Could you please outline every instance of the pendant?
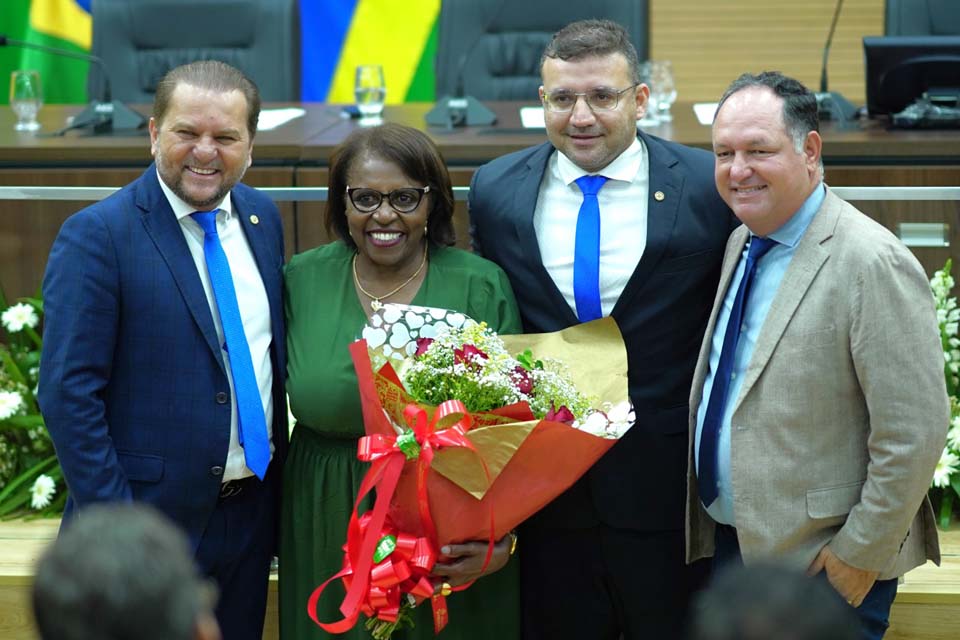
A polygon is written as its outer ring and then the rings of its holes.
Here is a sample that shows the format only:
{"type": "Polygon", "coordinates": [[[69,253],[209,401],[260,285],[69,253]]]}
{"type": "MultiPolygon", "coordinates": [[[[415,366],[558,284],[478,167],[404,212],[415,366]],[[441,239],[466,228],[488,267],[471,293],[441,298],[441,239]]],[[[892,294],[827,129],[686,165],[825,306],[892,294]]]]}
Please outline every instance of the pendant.
{"type": "Polygon", "coordinates": [[[383,305],[378,298],[371,299],[370,306],[372,311],[375,312],[379,311],[383,306],[383,305]]]}

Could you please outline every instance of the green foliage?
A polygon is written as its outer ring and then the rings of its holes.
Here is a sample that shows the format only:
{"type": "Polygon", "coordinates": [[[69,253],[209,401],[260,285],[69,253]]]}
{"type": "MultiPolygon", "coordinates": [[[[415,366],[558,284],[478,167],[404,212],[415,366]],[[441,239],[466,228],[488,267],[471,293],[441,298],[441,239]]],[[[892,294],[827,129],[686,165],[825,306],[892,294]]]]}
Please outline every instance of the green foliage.
{"type": "Polygon", "coordinates": [[[960,339],[957,334],[960,321],[960,311],[955,297],[949,296],[955,284],[951,275],[952,261],[948,259],[943,269],[935,273],[930,283],[935,303],[944,357],[944,370],[946,387],[951,406],[951,417],[946,444],[936,468],[930,493],[932,500],[938,509],[938,520],[941,527],[946,528],[950,525],[954,507],[960,497],[960,399],[957,394],[960,377],[960,339]]]}
{"type": "Polygon", "coordinates": [[[56,516],[62,512],[67,497],[61,471],[36,400],[42,339],[38,331],[43,311],[42,301],[38,298],[22,298],[12,305],[8,304],[5,296],[0,289],[0,324],[2,328],[0,335],[0,519],[28,515],[56,516]]]}

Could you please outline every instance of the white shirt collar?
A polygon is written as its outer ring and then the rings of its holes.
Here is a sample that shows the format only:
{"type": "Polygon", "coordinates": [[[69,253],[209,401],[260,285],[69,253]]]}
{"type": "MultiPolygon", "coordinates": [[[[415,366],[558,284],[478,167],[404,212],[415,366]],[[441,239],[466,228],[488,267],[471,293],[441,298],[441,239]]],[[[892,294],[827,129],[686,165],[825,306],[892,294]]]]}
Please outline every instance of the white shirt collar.
{"type": "MultiPolygon", "coordinates": [[[[609,179],[627,182],[632,182],[640,169],[643,159],[643,151],[639,139],[635,138],[630,146],[605,167],[593,174],[602,175],[609,179]]],[[[565,184],[570,185],[579,178],[590,173],[584,170],[558,150],[557,157],[559,174],[565,184]]]]}
{"type": "MultiPolygon", "coordinates": [[[[189,216],[198,210],[184,201],[172,191],[165,182],[157,169],[157,175],[160,186],[170,205],[178,221],[189,216]]],[[[224,213],[224,220],[227,221],[231,219],[232,215],[232,200],[229,193],[227,195],[216,208],[221,209],[224,213]]]]}

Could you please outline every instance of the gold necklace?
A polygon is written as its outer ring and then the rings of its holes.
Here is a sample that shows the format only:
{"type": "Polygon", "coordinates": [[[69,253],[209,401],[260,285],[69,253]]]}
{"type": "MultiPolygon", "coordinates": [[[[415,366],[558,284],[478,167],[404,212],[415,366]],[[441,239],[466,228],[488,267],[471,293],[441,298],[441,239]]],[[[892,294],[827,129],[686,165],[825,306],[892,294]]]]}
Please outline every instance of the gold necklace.
{"type": "Polygon", "coordinates": [[[378,296],[367,291],[362,285],[359,278],[357,270],[357,260],[358,254],[354,255],[352,263],[353,274],[356,285],[359,291],[371,299],[370,306],[373,312],[379,311],[383,306],[382,300],[390,297],[399,292],[417,277],[423,269],[427,260],[427,247],[425,246],[423,257],[419,266],[415,272],[406,280],[388,293],[378,296]]]}

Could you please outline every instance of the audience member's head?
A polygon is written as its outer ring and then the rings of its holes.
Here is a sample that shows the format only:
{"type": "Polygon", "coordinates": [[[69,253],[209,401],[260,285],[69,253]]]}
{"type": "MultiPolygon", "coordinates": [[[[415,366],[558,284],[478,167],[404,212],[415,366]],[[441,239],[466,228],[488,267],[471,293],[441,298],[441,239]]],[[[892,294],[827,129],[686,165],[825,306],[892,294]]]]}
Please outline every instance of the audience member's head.
{"type": "Polygon", "coordinates": [[[858,640],[860,636],[859,622],[854,612],[824,580],[810,577],[778,566],[759,565],[750,567],[735,566],[719,574],[708,590],[702,593],[697,600],[692,640],[858,640]]]}
{"type": "Polygon", "coordinates": [[[115,504],[92,506],[82,511],[38,560],[33,591],[34,615],[42,640],[218,640],[220,636],[213,610],[214,587],[200,577],[195,567],[186,537],[158,512],[143,505],[115,504]]]}
{"type": "Polygon", "coordinates": [[[408,180],[430,188],[423,196],[429,204],[426,222],[426,236],[432,243],[442,246],[452,245],[456,239],[453,225],[454,199],[451,179],[444,160],[438,148],[431,138],[417,129],[394,123],[387,123],[379,126],[357,129],[344,140],[334,153],[330,165],[328,185],[329,191],[325,214],[325,224],[329,233],[334,233],[349,246],[355,249],[357,245],[350,235],[346,188],[369,187],[366,181],[371,177],[366,175],[363,166],[366,160],[373,158],[393,166],[408,180]]]}

